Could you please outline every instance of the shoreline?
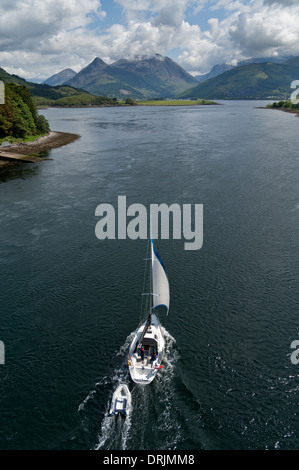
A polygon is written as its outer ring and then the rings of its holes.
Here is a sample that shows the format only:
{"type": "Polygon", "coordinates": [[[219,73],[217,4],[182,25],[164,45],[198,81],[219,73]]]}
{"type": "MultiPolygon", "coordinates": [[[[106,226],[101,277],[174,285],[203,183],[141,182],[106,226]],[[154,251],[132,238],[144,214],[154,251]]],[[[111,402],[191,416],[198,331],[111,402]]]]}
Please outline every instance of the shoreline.
{"type": "MultiPolygon", "coordinates": [[[[5,155],[5,153],[11,153],[23,155],[38,155],[38,154],[52,149],[61,147],[69,144],[80,138],[80,135],[76,134],[54,131],[50,131],[47,135],[37,138],[35,141],[23,143],[14,143],[4,147],[0,147],[1,154],[5,155]]],[[[18,164],[20,162],[15,162],[0,160],[0,169],[5,168],[9,166],[18,164]]]]}
{"type": "Polygon", "coordinates": [[[197,99],[197,100],[185,100],[177,99],[179,100],[172,99],[174,100],[144,100],[136,101],[134,105],[125,103],[113,104],[91,105],[79,105],[75,106],[67,105],[57,105],[59,106],[51,105],[37,105],[37,109],[41,111],[47,109],[74,109],[97,108],[120,108],[126,107],[126,108],[142,106],[194,106],[215,105],[220,104],[212,100],[197,99]],[[200,103],[197,101],[201,101],[200,103]]]}
{"type": "Polygon", "coordinates": [[[292,108],[280,107],[281,108],[277,107],[264,107],[263,109],[277,110],[289,113],[294,114],[297,116],[295,117],[299,117],[299,110],[291,109],[292,108]]]}

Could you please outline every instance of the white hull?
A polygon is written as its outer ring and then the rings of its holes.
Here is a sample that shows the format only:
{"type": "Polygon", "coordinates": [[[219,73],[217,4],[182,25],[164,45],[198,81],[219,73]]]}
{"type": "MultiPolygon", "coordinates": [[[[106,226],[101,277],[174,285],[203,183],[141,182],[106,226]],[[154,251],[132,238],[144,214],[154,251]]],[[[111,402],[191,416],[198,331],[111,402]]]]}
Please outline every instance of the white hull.
{"type": "Polygon", "coordinates": [[[131,407],[131,394],[126,384],[120,384],[115,391],[113,395],[110,411],[110,415],[122,414],[126,416],[129,414],[131,407]]]}
{"type": "Polygon", "coordinates": [[[144,359],[137,348],[145,323],[138,328],[131,344],[128,356],[128,361],[129,371],[132,379],[135,383],[145,385],[151,383],[155,377],[161,365],[164,347],[164,340],[159,323],[159,319],[153,313],[151,319],[151,324],[146,333],[142,341],[144,348],[144,359]],[[152,356],[154,351],[156,354],[156,358],[152,356]]]}

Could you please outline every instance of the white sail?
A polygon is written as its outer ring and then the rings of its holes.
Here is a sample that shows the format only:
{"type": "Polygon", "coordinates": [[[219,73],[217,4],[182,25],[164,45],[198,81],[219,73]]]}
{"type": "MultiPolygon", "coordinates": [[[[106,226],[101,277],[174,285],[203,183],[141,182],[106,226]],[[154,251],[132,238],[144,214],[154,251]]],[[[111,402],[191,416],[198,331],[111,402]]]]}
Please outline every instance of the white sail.
{"type": "Polygon", "coordinates": [[[151,244],[152,274],[152,304],[154,309],[159,306],[165,306],[167,309],[167,314],[169,309],[170,299],[169,281],[162,261],[159,256],[155,248],[153,239],[151,244]]]}
{"type": "Polygon", "coordinates": [[[133,381],[138,384],[145,385],[151,383],[162,366],[162,360],[165,343],[162,332],[158,316],[152,311],[157,307],[161,305],[166,307],[168,314],[170,298],[168,278],[163,264],[158,254],[155,249],[153,239],[151,245],[151,257],[150,295],[151,301],[147,319],[136,331],[129,350],[128,359],[129,372],[133,381]]]}

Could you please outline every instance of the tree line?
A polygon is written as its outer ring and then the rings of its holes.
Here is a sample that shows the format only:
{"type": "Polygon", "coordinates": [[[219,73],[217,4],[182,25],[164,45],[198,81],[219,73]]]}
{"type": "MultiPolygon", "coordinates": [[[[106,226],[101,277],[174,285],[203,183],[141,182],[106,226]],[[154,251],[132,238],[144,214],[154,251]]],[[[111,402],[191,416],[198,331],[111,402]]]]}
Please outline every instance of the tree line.
{"type": "Polygon", "coordinates": [[[2,139],[6,137],[23,138],[31,136],[39,135],[48,133],[50,129],[49,123],[44,116],[39,114],[28,90],[26,86],[21,85],[14,83],[7,83],[5,86],[5,104],[0,105],[0,138],[2,139]]]}
{"type": "Polygon", "coordinates": [[[269,107],[276,108],[284,108],[296,110],[299,110],[299,104],[292,103],[291,101],[286,101],[280,100],[282,101],[275,102],[271,105],[269,105],[269,107]]]}

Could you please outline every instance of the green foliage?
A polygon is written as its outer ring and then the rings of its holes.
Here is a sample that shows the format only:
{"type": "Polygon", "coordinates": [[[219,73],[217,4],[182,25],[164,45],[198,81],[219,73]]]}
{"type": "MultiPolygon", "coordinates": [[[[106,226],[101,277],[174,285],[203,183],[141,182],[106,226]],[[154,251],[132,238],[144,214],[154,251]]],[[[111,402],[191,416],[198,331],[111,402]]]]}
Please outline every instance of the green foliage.
{"type": "Polygon", "coordinates": [[[290,96],[290,85],[296,75],[296,68],[285,64],[263,63],[258,64],[254,63],[233,68],[217,76],[204,81],[178,96],[184,98],[192,97],[196,98],[215,99],[286,99],[290,96]]]}
{"type": "Polygon", "coordinates": [[[137,103],[134,99],[130,98],[127,98],[125,101],[126,104],[132,106],[137,105],[137,103]]]}
{"type": "Polygon", "coordinates": [[[209,100],[195,99],[191,99],[189,100],[154,100],[140,101],[139,100],[138,105],[149,106],[189,106],[200,105],[204,105],[217,104],[214,102],[209,100]]]}
{"type": "Polygon", "coordinates": [[[15,83],[7,83],[5,86],[5,104],[0,105],[0,138],[12,137],[19,138],[25,138],[31,135],[37,135],[49,132],[49,125],[44,116],[39,115],[37,111],[34,103],[26,86],[15,83]]]}
{"type": "MultiPolygon", "coordinates": [[[[77,90],[71,87],[52,87],[52,91],[48,96],[46,92],[41,95],[33,95],[34,102],[37,106],[66,107],[105,106],[114,106],[118,104],[117,98],[110,98],[103,96],[96,96],[82,90],[77,90]]],[[[39,92],[43,92],[42,88],[39,92]]]]}
{"type": "MultiPolygon", "coordinates": [[[[34,110],[36,106],[60,106],[64,107],[97,106],[111,106],[118,105],[117,98],[109,98],[105,96],[96,96],[85,90],[75,88],[69,85],[53,86],[29,82],[15,75],[8,74],[5,70],[0,67],[0,78],[5,84],[12,83],[22,85],[23,91],[21,92],[26,103],[34,116],[34,110]],[[28,100],[28,96],[25,96],[26,90],[30,93],[31,101],[28,100]]],[[[115,94],[111,94],[110,96],[115,96],[115,94]]]]}
{"type": "Polygon", "coordinates": [[[50,127],[48,122],[44,116],[42,115],[38,115],[37,118],[36,122],[37,128],[39,132],[39,133],[44,134],[48,133],[50,131],[50,127]]]}
{"type": "Polygon", "coordinates": [[[282,100],[278,102],[275,102],[271,105],[267,106],[271,108],[276,108],[281,109],[281,108],[285,109],[296,110],[294,111],[299,110],[299,104],[294,104],[290,101],[284,101],[282,100]]]}

